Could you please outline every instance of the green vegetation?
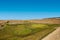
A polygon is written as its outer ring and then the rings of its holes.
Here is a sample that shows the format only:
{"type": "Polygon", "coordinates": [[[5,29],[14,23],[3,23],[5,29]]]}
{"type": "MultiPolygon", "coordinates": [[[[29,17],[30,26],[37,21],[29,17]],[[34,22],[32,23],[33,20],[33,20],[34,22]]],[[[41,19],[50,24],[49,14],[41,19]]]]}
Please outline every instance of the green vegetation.
{"type": "MultiPolygon", "coordinates": [[[[31,23],[25,21],[25,23],[23,24],[8,24],[8,22],[5,26],[4,24],[4,29],[0,30],[0,40],[25,40],[29,38],[29,36],[33,38],[32,35],[36,36],[34,35],[37,33],[36,37],[38,34],[41,36],[40,40],[42,38],[49,33],[54,30],[55,30],[55,27],[60,26],[60,24],[43,24],[31,23]],[[45,32],[45,33],[44,34],[44,32],[45,32]]],[[[33,40],[32,38],[31,40],[33,40]]]]}

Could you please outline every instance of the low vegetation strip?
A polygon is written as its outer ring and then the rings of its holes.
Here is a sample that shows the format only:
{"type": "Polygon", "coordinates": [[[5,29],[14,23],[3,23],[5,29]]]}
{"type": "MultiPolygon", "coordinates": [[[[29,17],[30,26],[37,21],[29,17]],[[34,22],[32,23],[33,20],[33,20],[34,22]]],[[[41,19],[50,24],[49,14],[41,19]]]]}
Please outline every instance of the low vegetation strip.
{"type": "Polygon", "coordinates": [[[54,30],[56,29],[45,29],[41,31],[29,36],[23,38],[22,40],[41,40],[43,38],[41,37],[47,36],[45,35],[49,33],[54,30]]]}

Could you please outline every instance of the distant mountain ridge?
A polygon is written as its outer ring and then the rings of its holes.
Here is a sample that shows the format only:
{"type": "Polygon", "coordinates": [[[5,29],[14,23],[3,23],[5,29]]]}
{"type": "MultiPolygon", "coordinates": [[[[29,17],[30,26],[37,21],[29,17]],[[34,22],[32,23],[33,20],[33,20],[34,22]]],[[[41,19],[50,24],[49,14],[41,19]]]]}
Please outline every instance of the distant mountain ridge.
{"type": "Polygon", "coordinates": [[[52,24],[60,24],[60,17],[54,17],[50,18],[46,18],[42,19],[31,20],[0,20],[0,24],[3,24],[7,22],[8,21],[9,21],[9,24],[22,24],[26,21],[34,23],[41,23],[52,24]]]}
{"type": "Polygon", "coordinates": [[[39,20],[31,20],[31,22],[40,23],[52,24],[60,24],[60,17],[54,17],[52,18],[46,18],[39,20]]]}

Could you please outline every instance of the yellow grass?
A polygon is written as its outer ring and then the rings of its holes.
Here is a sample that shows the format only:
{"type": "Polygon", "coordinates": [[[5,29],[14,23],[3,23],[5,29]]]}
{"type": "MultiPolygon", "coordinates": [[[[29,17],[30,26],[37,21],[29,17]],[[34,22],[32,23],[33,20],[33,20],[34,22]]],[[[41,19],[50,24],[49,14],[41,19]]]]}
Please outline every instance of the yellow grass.
{"type": "Polygon", "coordinates": [[[42,28],[48,26],[44,24],[34,24],[30,27],[35,28],[42,28]]]}

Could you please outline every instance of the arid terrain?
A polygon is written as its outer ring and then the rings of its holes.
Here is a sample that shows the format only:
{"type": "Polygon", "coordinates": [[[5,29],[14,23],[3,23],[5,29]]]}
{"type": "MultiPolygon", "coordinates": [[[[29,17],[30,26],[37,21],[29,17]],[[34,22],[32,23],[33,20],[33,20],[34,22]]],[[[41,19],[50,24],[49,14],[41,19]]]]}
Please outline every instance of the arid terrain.
{"type": "Polygon", "coordinates": [[[60,24],[60,18],[58,17],[56,18],[47,18],[41,19],[29,20],[0,20],[0,23],[4,23],[8,21],[9,21],[9,24],[22,24],[27,21],[29,22],[36,23],[40,23],[51,24],[60,24]]]}
{"type": "Polygon", "coordinates": [[[0,40],[50,40],[48,39],[55,40],[59,40],[60,36],[59,37],[60,29],[60,17],[55,17],[57,18],[46,18],[42,19],[28,20],[0,20],[0,40]],[[49,35],[50,35],[50,36],[49,37],[49,35]],[[52,38],[51,39],[51,37],[52,37],[52,38]]]}

